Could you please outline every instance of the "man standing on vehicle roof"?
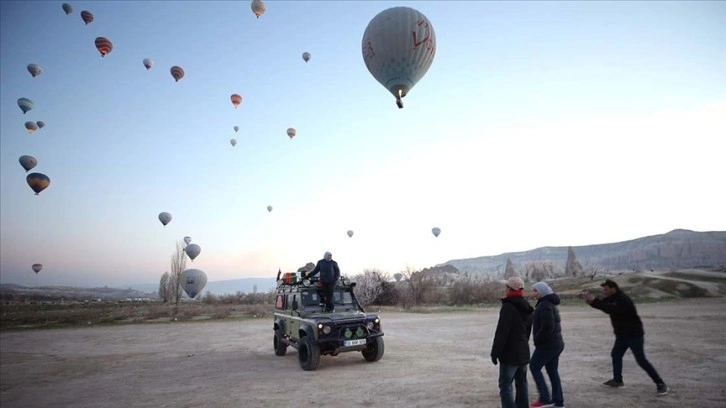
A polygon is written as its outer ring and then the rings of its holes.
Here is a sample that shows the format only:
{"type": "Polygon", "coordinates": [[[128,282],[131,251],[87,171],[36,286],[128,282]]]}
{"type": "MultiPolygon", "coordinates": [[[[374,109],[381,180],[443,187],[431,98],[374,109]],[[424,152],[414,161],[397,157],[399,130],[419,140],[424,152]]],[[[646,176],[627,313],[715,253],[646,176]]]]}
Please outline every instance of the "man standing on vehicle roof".
{"type": "Polygon", "coordinates": [[[312,277],[319,273],[320,273],[321,295],[325,303],[325,312],[334,312],[334,301],[333,296],[335,286],[340,276],[340,271],[337,262],[332,259],[332,253],[326,251],[323,258],[318,261],[314,269],[307,274],[307,277],[312,277]]]}

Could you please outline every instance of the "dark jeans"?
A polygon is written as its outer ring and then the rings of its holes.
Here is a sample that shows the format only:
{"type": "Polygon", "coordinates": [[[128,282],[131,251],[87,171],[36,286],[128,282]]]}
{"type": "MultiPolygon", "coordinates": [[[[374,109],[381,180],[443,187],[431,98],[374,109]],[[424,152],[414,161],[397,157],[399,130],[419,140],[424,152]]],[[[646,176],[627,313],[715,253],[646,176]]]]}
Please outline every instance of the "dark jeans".
{"type": "Polygon", "coordinates": [[[321,297],[325,305],[325,311],[333,311],[334,307],[334,296],[333,298],[334,293],[335,283],[327,284],[321,282],[321,287],[320,294],[321,292],[321,297]]]}
{"type": "Polygon", "coordinates": [[[644,348],[644,335],[639,336],[629,337],[616,336],[616,340],[611,352],[614,380],[622,382],[622,359],[628,348],[630,348],[639,366],[646,371],[654,383],[658,384],[663,382],[655,369],[645,357],[644,348]]]}
{"type": "Polygon", "coordinates": [[[527,371],[527,365],[513,365],[500,363],[500,371],[499,380],[500,396],[502,408],[529,408],[528,392],[528,388],[526,375],[527,371]],[[513,380],[516,388],[516,399],[512,394],[512,384],[513,380]]]}
{"type": "Polygon", "coordinates": [[[559,357],[565,347],[560,348],[536,348],[531,358],[530,365],[530,369],[538,390],[539,396],[539,401],[545,403],[554,403],[557,405],[563,405],[564,401],[562,388],[558,370],[559,357]],[[541,370],[544,366],[546,370],[552,387],[552,393],[551,397],[541,370]]]}

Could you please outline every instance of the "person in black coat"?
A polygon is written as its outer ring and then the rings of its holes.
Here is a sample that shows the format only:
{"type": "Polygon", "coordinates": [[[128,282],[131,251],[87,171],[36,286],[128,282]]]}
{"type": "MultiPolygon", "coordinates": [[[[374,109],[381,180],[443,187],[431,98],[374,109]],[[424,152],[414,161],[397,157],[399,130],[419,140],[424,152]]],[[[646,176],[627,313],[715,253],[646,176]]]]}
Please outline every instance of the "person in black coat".
{"type": "Polygon", "coordinates": [[[503,408],[529,408],[527,377],[526,379],[527,365],[530,360],[529,340],[532,327],[532,315],[534,310],[524,297],[524,283],[519,277],[512,277],[506,281],[505,297],[501,299],[502,305],[491,352],[491,358],[494,365],[500,363],[499,384],[501,404],[503,408]],[[512,394],[512,385],[513,381],[516,388],[516,399],[512,394]]]}
{"type": "Polygon", "coordinates": [[[320,274],[321,294],[325,304],[325,312],[334,312],[334,300],[333,296],[335,286],[340,276],[340,270],[336,261],[332,260],[332,253],[328,252],[325,252],[323,259],[318,261],[314,269],[307,274],[307,277],[312,277],[319,273],[320,274]]]}
{"type": "Polygon", "coordinates": [[[564,407],[564,400],[560,377],[558,370],[559,358],[564,348],[564,343],[561,331],[561,323],[559,311],[557,307],[560,303],[560,298],[546,282],[538,282],[533,285],[533,296],[537,301],[533,317],[533,340],[535,349],[530,362],[530,370],[535,381],[540,398],[530,406],[534,407],[564,407]],[[541,370],[545,366],[552,388],[551,396],[541,370]]]}
{"type": "Polygon", "coordinates": [[[651,363],[646,359],[644,351],[644,329],[634,303],[630,297],[619,289],[618,285],[615,281],[608,279],[601,284],[605,297],[601,299],[593,297],[589,291],[584,291],[582,296],[591,307],[601,310],[610,316],[616,339],[611,354],[614,378],[603,384],[613,387],[620,387],[624,385],[622,375],[622,359],[628,348],[631,349],[639,366],[646,372],[656,385],[658,395],[664,395],[668,393],[668,388],[651,363]]]}

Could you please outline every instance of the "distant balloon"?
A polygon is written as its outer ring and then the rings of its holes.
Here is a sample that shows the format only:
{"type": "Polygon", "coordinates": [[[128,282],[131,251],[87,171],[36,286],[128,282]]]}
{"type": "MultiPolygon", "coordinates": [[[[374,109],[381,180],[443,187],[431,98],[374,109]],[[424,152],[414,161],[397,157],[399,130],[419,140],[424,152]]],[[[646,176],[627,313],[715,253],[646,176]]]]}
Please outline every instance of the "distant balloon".
{"type": "Polygon", "coordinates": [[[31,110],[32,109],[34,105],[32,101],[26,98],[19,98],[17,101],[18,106],[19,106],[23,113],[24,114],[31,110]]]}
{"type": "Polygon", "coordinates": [[[403,274],[401,273],[395,273],[393,276],[396,281],[397,282],[401,282],[399,281],[403,278],[403,274]]]}
{"type": "Polygon", "coordinates": [[[95,40],[95,45],[97,49],[100,53],[102,57],[103,57],[112,51],[113,47],[111,41],[104,37],[97,37],[95,40]]]}
{"type": "Polygon", "coordinates": [[[191,237],[187,236],[185,236],[183,240],[184,240],[185,244],[187,244],[187,245],[191,243],[192,239],[191,237]]]}
{"type": "Polygon", "coordinates": [[[24,156],[20,156],[19,161],[20,164],[25,170],[27,172],[37,166],[37,159],[32,156],[26,155],[22,155],[24,156]]]}
{"type": "Polygon", "coordinates": [[[201,248],[196,244],[192,243],[187,245],[184,249],[185,252],[193,262],[196,257],[200,254],[201,250],[201,248]]]}
{"type": "Polygon", "coordinates": [[[239,128],[239,126],[234,126],[233,128],[235,132],[238,132],[239,128]]]}
{"type": "Polygon", "coordinates": [[[236,146],[237,142],[237,140],[233,138],[230,141],[230,142],[233,147],[236,146]]]}
{"type": "Polygon", "coordinates": [[[172,220],[172,216],[170,213],[166,212],[161,212],[158,216],[158,218],[163,225],[164,226],[165,226],[172,220]]]}
{"type": "Polygon", "coordinates": [[[171,74],[175,80],[177,82],[184,77],[185,73],[183,69],[181,67],[177,66],[173,66],[170,70],[171,74]]]}
{"type": "Polygon", "coordinates": [[[71,5],[67,3],[62,4],[62,6],[63,11],[67,14],[65,15],[67,15],[71,14],[73,11],[73,9],[71,5]]]}
{"type": "Polygon", "coordinates": [[[431,231],[435,237],[438,237],[441,231],[440,228],[436,227],[433,227],[431,231]]]}
{"type": "Polygon", "coordinates": [[[406,95],[426,73],[432,64],[436,50],[436,36],[432,25],[425,15],[412,8],[406,7],[394,7],[385,10],[376,15],[369,23],[365,30],[362,40],[362,55],[367,68],[374,78],[395,96],[398,107],[403,108],[402,98],[406,95]]]}
{"type": "Polygon", "coordinates": [[[30,173],[26,178],[26,180],[31,189],[35,192],[35,195],[37,195],[49,186],[51,180],[45,174],[39,173],[30,173]]]}
{"type": "Polygon", "coordinates": [[[253,0],[251,4],[251,9],[256,16],[258,18],[264,14],[266,10],[266,6],[262,0],[253,0]]]}
{"type": "Polygon", "coordinates": [[[149,70],[153,65],[153,61],[150,59],[148,58],[144,58],[142,62],[146,69],[149,70]]]}
{"type": "Polygon", "coordinates": [[[45,123],[42,121],[37,121],[36,124],[40,130],[41,129],[44,127],[45,127],[45,123]]]}
{"type": "Polygon", "coordinates": [[[42,264],[37,263],[32,265],[32,269],[36,274],[42,270],[43,266],[42,264]]]}
{"type": "Polygon", "coordinates": [[[181,284],[184,290],[189,297],[193,299],[199,294],[201,293],[207,282],[207,277],[206,273],[198,269],[187,269],[182,273],[181,278],[181,284]]]}
{"type": "Polygon", "coordinates": [[[92,13],[86,10],[83,10],[81,13],[81,17],[85,23],[87,25],[94,21],[94,17],[92,13]]]}
{"type": "Polygon", "coordinates": [[[268,205],[267,208],[268,212],[271,212],[273,208],[271,205],[268,205]]]}
{"type": "Polygon", "coordinates": [[[32,64],[30,64],[27,65],[27,69],[34,78],[42,73],[42,69],[39,65],[30,63],[32,64]]]}
{"type": "Polygon", "coordinates": [[[348,236],[351,237],[353,236],[354,232],[352,230],[348,230],[347,233],[348,236]]]}
{"type": "Polygon", "coordinates": [[[308,52],[304,52],[302,55],[303,60],[307,63],[311,58],[311,54],[308,52]]]}
{"type": "Polygon", "coordinates": [[[27,129],[29,134],[31,134],[35,132],[38,128],[38,126],[35,122],[29,121],[27,122],[25,122],[25,128],[27,129]]]}
{"type": "Polygon", "coordinates": [[[289,137],[291,139],[296,136],[296,129],[292,128],[288,128],[287,130],[287,134],[289,137]]]}
{"type": "Polygon", "coordinates": [[[242,100],[242,96],[241,96],[238,94],[232,94],[230,97],[232,103],[234,107],[235,108],[236,108],[241,104],[242,100]]]}

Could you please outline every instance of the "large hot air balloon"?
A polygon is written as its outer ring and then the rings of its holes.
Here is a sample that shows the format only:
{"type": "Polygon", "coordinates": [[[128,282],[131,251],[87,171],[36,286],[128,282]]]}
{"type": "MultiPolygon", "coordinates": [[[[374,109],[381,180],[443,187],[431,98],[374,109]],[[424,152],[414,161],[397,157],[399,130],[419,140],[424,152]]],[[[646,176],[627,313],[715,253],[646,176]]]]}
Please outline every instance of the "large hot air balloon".
{"type": "Polygon", "coordinates": [[[268,212],[271,212],[273,208],[271,205],[269,205],[265,208],[267,208],[268,212]]]}
{"type": "Polygon", "coordinates": [[[17,103],[20,108],[23,112],[23,115],[32,109],[34,105],[32,101],[26,98],[18,98],[17,103]]]}
{"type": "Polygon", "coordinates": [[[192,243],[187,245],[184,249],[185,252],[193,262],[196,257],[200,254],[201,250],[201,248],[196,244],[192,243]]]}
{"type": "Polygon", "coordinates": [[[398,107],[403,108],[402,98],[408,93],[425,74],[431,66],[436,50],[436,39],[433,27],[429,20],[421,13],[413,8],[405,7],[394,7],[382,11],[369,22],[362,39],[362,50],[363,58],[367,68],[374,78],[395,96],[398,107]]]}
{"type": "Polygon", "coordinates": [[[431,231],[435,237],[438,237],[441,231],[440,228],[436,227],[433,227],[431,231]]]}
{"type": "Polygon", "coordinates": [[[50,183],[49,177],[44,174],[40,173],[30,173],[26,178],[26,180],[31,189],[35,192],[35,195],[39,195],[39,193],[48,187],[50,183]]]}
{"type": "Polygon", "coordinates": [[[183,239],[186,245],[190,244],[192,240],[192,238],[188,236],[185,236],[183,239]]]}
{"type": "Polygon", "coordinates": [[[42,69],[39,65],[31,63],[27,65],[27,69],[32,76],[33,77],[35,77],[41,74],[42,73],[42,69]]]}
{"type": "Polygon", "coordinates": [[[65,15],[67,15],[71,14],[73,11],[73,9],[71,5],[67,3],[62,4],[62,6],[63,11],[67,14],[65,15]]]}
{"type": "Polygon", "coordinates": [[[111,41],[104,37],[97,37],[95,40],[95,45],[97,49],[100,53],[102,57],[103,57],[112,51],[113,47],[111,41]]]}
{"type": "Polygon", "coordinates": [[[153,62],[151,59],[147,58],[144,58],[142,62],[146,69],[148,70],[153,66],[153,62]]]}
{"type": "Polygon", "coordinates": [[[37,121],[36,124],[37,125],[39,129],[41,129],[46,126],[45,125],[44,121],[37,121]]]}
{"type": "Polygon", "coordinates": [[[85,23],[87,25],[94,21],[94,17],[92,13],[86,10],[83,10],[81,13],[81,17],[82,19],[85,23]]]}
{"type": "Polygon", "coordinates": [[[289,137],[291,139],[296,136],[296,129],[292,128],[288,128],[287,130],[287,134],[289,137]]]}
{"type": "Polygon", "coordinates": [[[242,101],[242,97],[238,94],[232,94],[230,97],[232,103],[234,107],[235,108],[236,108],[240,105],[242,101]]]}
{"type": "Polygon", "coordinates": [[[42,264],[37,263],[32,265],[32,269],[36,274],[42,270],[43,266],[42,264]]]}
{"type": "Polygon", "coordinates": [[[348,230],[347,233],[348,236],[351,237],[353,236],[354,232],[352,230],[348,230]]]}
{"type": "Polygon", "coordinates": [[[233,147],[236,146],[237,142],[237,140],[233,138],[230,141],[230,142],[233,147]]]}
{"type": "Polygon", "coordinates": [[[304,52],[302,55],[303,60],[307,63],[311,58],[311,54],[308,52],[304,52]]]}
{"type": "Polygon", "coordinates": [[[261,0],[253,0],[251,4],[251,9],[258,19],[261,16],[265,13],[266,9],[264,2],[261,0]]]}
{"type": "Polygon", "coordinates": [[[25,170],[27,172],[37,166],[37,159],[32,156],[26,155],[22,155],[24,156],[20,156],[19,161],[20,164],[25,170]]]}
{"type": "Polygon", "coordinates": [[[35,132],[38,128],[38,126],[35,122],[29,121],[27,122],[25,122],[25,127],[27,130],[29,134],[31,134],[35,132]]]}
{"type": "Polygon", "coordinates": [[[184,290],[189,297],[193,299],[199,294],[201,293],[207,282],[207,277],[206,273],[198,269],[187,269],[182,273],[181,278],[181,284],[184,290]]]}
{"type": "Polygon", "coordinates": [[[238,132],[239,128],[239,126],[234,126],[233,128],[235,132],[238,132]]]}
{"type": "Polygon", "coordinates": [[[401,282],[399,281],[403,278],[403,274],[399,272],[400,273],[395,273],[393,276],[396,281],[397,282],[401,282]]]}
{"type": "Polygon", "coordinates": [[[170,70],[171,74],[175,80],[177,82],[184,77],[185,73],[183,69],[181,67],[177,66],[173,66],[170,70]]]}
{"type": "Polygon", "coordinates": [[[172,220],[172,216],[170,213],[166,212],[161,212],[158,216],[158,218],[163,225],[164,226],[165,226],[172,220]]]}

